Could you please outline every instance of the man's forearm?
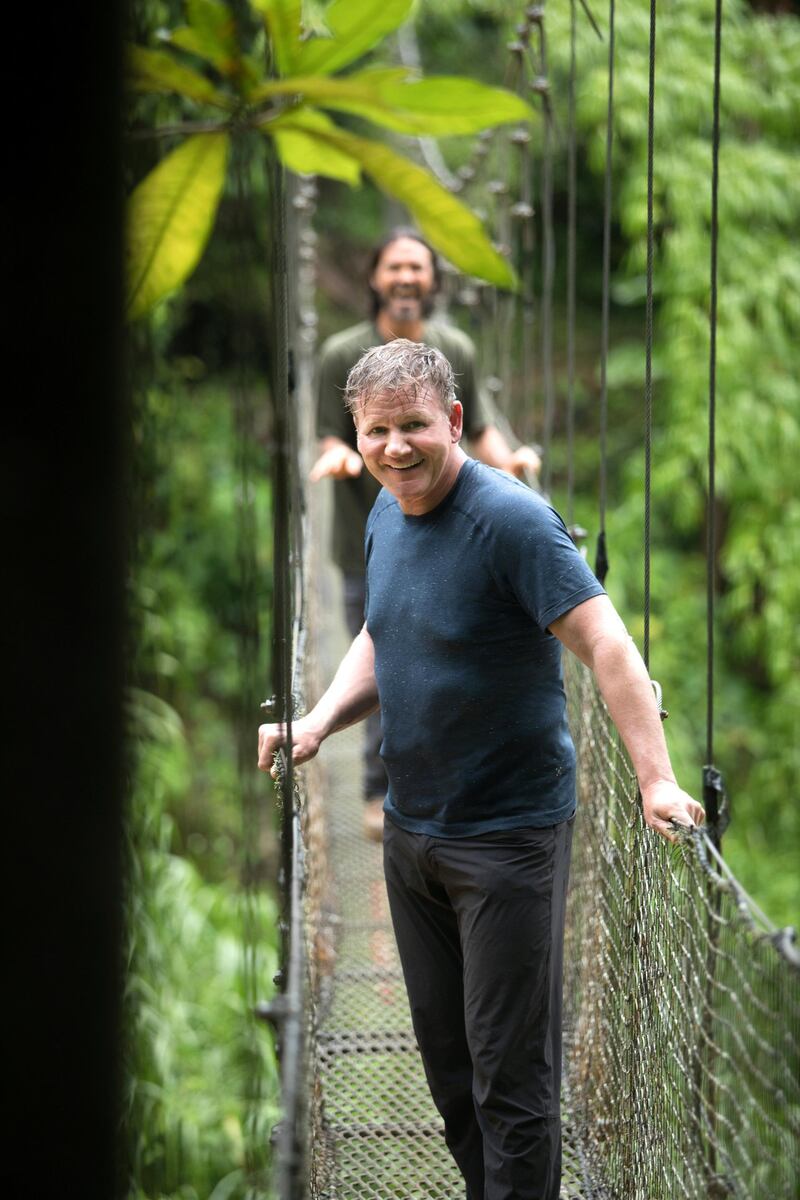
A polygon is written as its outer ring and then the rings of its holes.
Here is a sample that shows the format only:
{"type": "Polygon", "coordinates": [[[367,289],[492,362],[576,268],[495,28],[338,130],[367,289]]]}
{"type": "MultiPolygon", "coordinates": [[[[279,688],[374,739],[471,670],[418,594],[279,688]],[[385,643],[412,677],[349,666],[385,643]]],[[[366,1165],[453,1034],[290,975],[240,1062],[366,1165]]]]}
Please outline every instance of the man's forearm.
{"type": "Polygon", "coordinates": [[[374,650],[371,638],[364,627],[356,637],[342,661],[330,686],[305,719],[318,732],[320,740],[365,718],[378,708],[378,697],[374,666],[374,650]]]}
{"type": "Polygon", "coordinates": [[[656,701],[646,668],[632,640],[613,634],[599,639],[593,647],[592,667],[602,695],[629,754],[642,792],[655,782],[675,782],[656,701]]]}
{"type": "Polygon", "coordinates": [[[582,662],[593,670],[601,692],[632,761],[642,795],[644,819],[648,825],[670,841],[675,839],[675,823],[686,826],[700,824],[705,820],[702,806],[678,787],[670,762],[655,698],[645,665],[607,596],[599,595],[586,600],[552,623],[550,629],[582,662]]]}

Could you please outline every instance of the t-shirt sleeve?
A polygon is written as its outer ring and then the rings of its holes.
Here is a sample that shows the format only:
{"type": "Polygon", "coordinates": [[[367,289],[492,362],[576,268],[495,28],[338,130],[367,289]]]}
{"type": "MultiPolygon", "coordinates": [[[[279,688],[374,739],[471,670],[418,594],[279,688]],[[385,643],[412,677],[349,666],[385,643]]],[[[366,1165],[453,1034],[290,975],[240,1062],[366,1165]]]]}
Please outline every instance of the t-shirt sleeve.
{"type": "Polygon", "coordinates": [[[347,369],[343,366],[342,357],[332,349],[323,347],[320,355],[317,372],[317,435],[321,438],[332,436],[351,444],[353,440],[353,420],[345,406],[344,397],[347,369]]]}
{"type": "Polygon", "coordinates": [[[519,603],[542,630],[586,600],[606,592],[574,544],[560,516],[543,501],[526,498],[527,503],[511,506],[496,542],[498,577],[503,587],[511,591],[519,603]]]}

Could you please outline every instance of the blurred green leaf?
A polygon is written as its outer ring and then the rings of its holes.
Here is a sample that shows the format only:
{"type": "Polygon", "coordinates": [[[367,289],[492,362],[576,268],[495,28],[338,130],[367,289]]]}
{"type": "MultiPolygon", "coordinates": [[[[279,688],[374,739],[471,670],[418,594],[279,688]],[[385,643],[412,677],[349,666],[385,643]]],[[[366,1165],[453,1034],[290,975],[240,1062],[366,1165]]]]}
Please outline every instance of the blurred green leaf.
{"type": "Polygon", "coordinates": [[[265,127],[264,132],[270,133],[277,124],[281,130],[291,129],[304,131],[308,138],[335,149],[357,161],[382,189],[406,205],[424,234],[436,248],[464,273],[484,279],[504,288],[516,288],[516,277],[510,265],[493,247],[476,215],[442,186],[426,171],[383,144],[345,132],[332,124],[325,129],[317,123],[318,113],[310,123],[308,110],[300,109],[283,115],[277,122],[265,127]]]}
{"type": "Polygon", "coordinates": [[[211,231],[224,182],[229,140],[227,133],[194,135],[163,159],[131,194],[128,210],[128,317],[134,320],[147,312],[157,301],[180,285],[192,272],[200,258],[211,231]]]}
{"type": "Polygon", "coordinates": [[[239,50],[233,16],[228,6],[215,0],[186,0],[187,26],[172,31],[169,36],[170,42],[208,61],[222,73],[228,75],[236,73],[239,50]]]}
{"type": "Polygon", "coordinates": [[[285,166],[298,173],[316,174],[342,181],[354,187],[361,181],[361,169],[358,160],[352,155],[339,149],[321,136],[337,132],[337,127],[325,114],[311,109],[301,109],[296,113],[288,114],[271,123],[264,131],[270,132],[276,143],[279,155],[285,166]],[[302,121],[297,120],[301,111],[302,121]]]}
{"type": "Polygon", "coordinates": [[[293,73],[296,69],[297,60],[302,48],[300,38],[302,19],[302,0],[250,0],[252,8],[262,16],[271,42],[276,66],[282,75],[293,73]]]}
{"type": "Polygon", "coordinates": [[[176,93],[197,102],[210,104],[226,109],[232,108],[232,100],[197,72],[180,64],[168,53],[131,45],[127,52],[127,70],[130,86],[138,92],[176,93]]]}
{"type": "Polygon", "coordinates": [[[323,103],[330,98],[351,99],[355,101],[377,101],[378,91],[382,83],[399,82],[408,77],[408,70],[403,67],[371,68],[361,72],[356,72],[344,78],[330,78],[326,76],[291,76],[285,79],[265,81],[252,93],[251,102],[256,103],[277,95],[301,95],[316,103],[323,103]]]}
{"type": "Polygon", "coordinates": [[[419,80],[408,79],[408,72],[403,68],[374,68],[355,73],[343,79],[320,77],[295,77],[263,84],[250,95],[251,103],[272,95],[297,93],[321,107],[359,115],[376,124],[400,133],[435,135],[464,135],[507,122],[531,120],[535,115],[530,106],[518,96],[504,89],[494,88],[466,78],[442,77],[419,80]]]}
{"type": "Polygon", "coordinates": [[[300,75],[330,74],[350,64],[368,52],[384,37],[398,28],[409,16],[413,7],[413,0],[334,0],[324,12],[324,22],[331,34],[331,38],[315,37],[302,44],[292,66],[293,72],[300,75]]]}

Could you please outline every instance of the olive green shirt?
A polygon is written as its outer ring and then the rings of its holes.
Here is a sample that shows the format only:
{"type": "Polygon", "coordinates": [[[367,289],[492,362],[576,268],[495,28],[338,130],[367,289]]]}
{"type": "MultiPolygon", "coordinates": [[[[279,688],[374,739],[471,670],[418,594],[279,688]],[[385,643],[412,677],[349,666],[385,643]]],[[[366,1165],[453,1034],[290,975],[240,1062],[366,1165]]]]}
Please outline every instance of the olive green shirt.
{"type": "MultiPolygon", "coordinates": [[[[344,391],[348,373],[365,351],[384,342],[373,321],[366,321],[328,338],[320,350],[317,385],[317,432],[319,437],[337,437],[356,451],[356,434],[353,419],[344,404],[344,391]]],[[[359,476],[334,482],[333,544],[332,551],[334,560],[340,569],[348,573],[364,572],[364,533],[367,518],[381,487],[364,467],[359,476]]],[[[456,328],[436,320],[424,322],[422,341],[442,352],[452,365],[455,376],[457,397],[464,409],[464,430],[467,437],[474,438],[492,423],[490,403],[477,384],[474,361],[475,353],[473,343],[466,334],[456,328]]]]}

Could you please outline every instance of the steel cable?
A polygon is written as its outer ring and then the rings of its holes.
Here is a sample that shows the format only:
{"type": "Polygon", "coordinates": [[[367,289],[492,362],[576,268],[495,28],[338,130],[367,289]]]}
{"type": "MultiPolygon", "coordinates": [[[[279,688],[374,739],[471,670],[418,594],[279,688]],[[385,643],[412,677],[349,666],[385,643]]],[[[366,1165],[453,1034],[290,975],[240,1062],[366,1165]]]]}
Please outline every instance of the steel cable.
{"type": "Polygon", "coordinates": [[[610,254],[611,232],[614,107],[615,41],[615,0],[609,0],[608,77],[604,189],[602,267],[601,360],[600,433],[599,530],[595,572],[600,582],[604,583],[609,567],[606,526],[607,486],[608,401],[607,368],[609,345],[610,296],[610,254]]]}
{"type": "Polygon", "coordinates": [[[715,10],[711,201],[710,263],[709,363],[708,426],[707,537],[707,689],[706,764],[712,764],[714,756],[714,679],[716,540],[716,371],[718,287],[718,207],[719,173],[721,52],[722,22],[722,0],[715,0],[715,10]]]}
{"type": "Polygon", "coordinates": [[[570,0],[570,63],[568,89],[568,213],[567,236],[567,467],[567,520],[570,527],[574,524],[574,492],[575,478],[574,445],[575,390],[576,246],[576,141],[575,118],[576,54],[576,9],[575,0],[570,0]]]}
{"type": "Polygon", "coordinates": [[[650,653],[651,564],[651,485],[653,400],[652,395],[653,314],[654,206],[655,67],[656,63],[656,0],[650,1],[648,103],[647,140],[647,238],[646,273],[645,370],[644,494],[644,596],[643,601],[644,619],[643,654],[645,665],[649,671],[650,653]]]}

